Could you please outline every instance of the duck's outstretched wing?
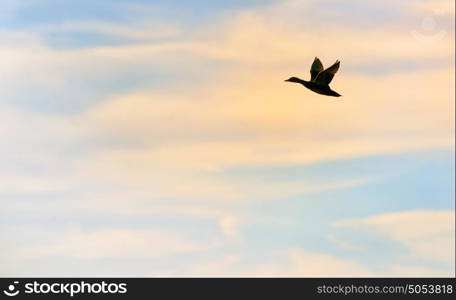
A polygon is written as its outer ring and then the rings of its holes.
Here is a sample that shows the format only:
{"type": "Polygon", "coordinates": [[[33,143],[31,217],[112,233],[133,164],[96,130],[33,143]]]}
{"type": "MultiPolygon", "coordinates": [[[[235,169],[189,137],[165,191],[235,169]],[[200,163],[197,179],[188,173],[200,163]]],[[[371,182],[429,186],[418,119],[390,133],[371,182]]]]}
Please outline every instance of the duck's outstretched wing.
{"type": "Polygon", "coordinates": [[[311,81],[314,81],[319,73],[324,69],[322,64],[320,60],[316,57],[315,58],[310,70],[311,76],[311,81]]]}
{"type": "Polygon", "coordinates": [[[314,81],[319,84],[325,85],[329,85],[329,84],[338,70],[340,65],[340,61],[336,61],[333,65],[326,69],[320,72],[317,76],[314,81]]]}

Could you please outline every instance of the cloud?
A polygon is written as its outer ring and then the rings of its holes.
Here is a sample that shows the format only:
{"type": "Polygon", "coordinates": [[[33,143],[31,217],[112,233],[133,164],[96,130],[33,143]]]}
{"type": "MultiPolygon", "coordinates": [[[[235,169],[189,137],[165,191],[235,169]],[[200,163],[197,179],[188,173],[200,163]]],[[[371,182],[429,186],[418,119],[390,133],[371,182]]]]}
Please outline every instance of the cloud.
{"type": "Polygon", "coordinates": [[[274,262],[268,261],[246,262],[247,258],[239,255],[226,255],[219,258],[205,261],[200,261],[197,266],[191,267],[191,271],[183,275],[179,273],[175,273],[171,276],[179,276],[202,277],[200,276],[217,277],[373,277],[379,275],[368,267],[351,260],[329,255],[293,248],[286,251],[277,256],[274,262]]]}
{"type": "Polygon", "coordinates": [[[440,15],[440,14],[449,15],[454,17],[455,9],[455,5],[454,1],[448,0],[429,0],[425,1],[416,1],[408,3],[406,4],[409,5],[421,13],[428,13],[440,15]]]}
{"type": "MultiPolygon", "coordinates": [[[[338,258],[330,255],[308,252],[296,249],[292,249],[289,253],[289,258],[293,266],[288,272],[293,277],[369,277],[374,275],[371,270],[353,261],[338,258]]],[[[287,276],[286,273],[281,276],[287,276]]],[[[271,272],[270,276],[274,276],[271,272]]]]}
{"type": "MultiPolygon", "coordinates": [[[[193,266],[190,272],[185,276],[190,277],[229,277],[235,276],[230,270],[234,267],[241,263],[241,256],[233,254],[231,255],[226,255],[220,258],[210,260],[200,261],[197,265],[193,266]]],[[[180,275],[175,273],[170,276],[177,277],[180,275]]]]}
{"type": "MultiPolygon", "coordinates": [[[[316,23],[312,31],[302,30],[300,24],[293,24],[293,20],[277,18],[273,15],[256,11],[254,12],[242,12],[227,21],[222,21],[212,28],[194,33],[184,40],[166,42],[159,44],[141,44],[116,47],[98,47],[91,52],[97,55],[132,61],[139,59],[147,60],[152,54],[156,55],[164,52],[173,53],[216,61],[238,64],[242,67],[249,66],[255,66],[263,70],[267,67],[273,67],[278,68],[282,66],[302,65],[304,58],[312,58],[317,55],[325,61],[341,59],[343,65],[347,63],[359,65],[369,63],[387,61],[391,62],[402,61],[418,63],[424,60],[433,60],[440,59],[448,62],[452,58],[451,45],[452,38],[448,35],[432,43],[423,43],[412,35],[409,30],[405,31],[393,31],[383,28],[371,29],[368,34],[365,30],[349,30],[343,29],[338,26],[329,30],[325,27],[320,29],[316,23]]],[[[242,74],[241,70],[236,70],[237,75],[242,74]]],[[[303,11],[302,14],[306,14],[310,11],[303,11]]],[[[186,63],[179,60],[179,63],[186,63]]]]}
{"type": "MultiPolygon", "coordinates": [[[[175,233],[155,230],[116,228],[85,230],[78,228],[66,228],[58,230],[48,228],[45,233],[38,230],[31,230],[36,235],[34,239],[41,239],[32,245],[11,247],[5,246],[3,259],[8,258],[15,261],[35,259],[46,257],[62,257],[80,259],[87,259],[94,260],[98,259],[117,258],[121,259],[132,258],[138,259],[145,258],[154,258],[178,254],[195,252],[207,250],[210,246],[206,244],[199,243],[184,236],[175,233]]],[[[30,229],[24,228],[16,228],[15,235],[24,237],[30,233],[24,232],[30,229]]]]}
{"type": "Polygon", "coordinates": [[[230,254],[214,259],[202,261],[198,261],[195,265],[189,264],[185,270],[177,270],[165,272],[154,272],[150,276],[177,277],[185,276],[188,277],[258,277],[262,278],[273,277],[296,277],[300,278],[311,277],[319,277],[323,278],[338,277],[440,277],[451,276],[451,272],[437,268],[433,268],[422,266],[398,265],[387,265],[384,271],[377,270],[371,266],[360,263],[354,260],[341,257],[295,248],[288,250],[284,255],[274,258],[280,260],[280,262],[272,262],[264,261],[252,263],[247,261],[246,257],[236,254],[230,254]]]}
{"type": "Polygon", "coordinates": [[[432,260],[454,265],[454,256],[455,250],[454,245],[455,229],[454,225],[455,217],[454,211],[405,211],[372,216],[360,219],[347,220],[334,223],[335,227],[361,228],[382,237],[394,240],[406,246],[409,250],[411,255],[423,259],[432,260]]]}
{"type": "Polygon", "coordinates": [[[136,24],[119,24],[107,22],[86,21],[72,22],[67,21],[62,23],[35,27],[34,30],[44,34],[66,34],[78,32],[86,32],[95,33],[108,36],[112,36],[124,39],[130,40],[130,42],[149,42],[169,38],[173,38],[177,37],[182,33],[182,29],[170,24],[163,24],[148,22],[143,22],[136,24]]]}
{"type": "MultiPolygon", "coordinates": [[[[346,253],[355,252],[357,256],[336,255],[313,251],[302,248],[291,248],[274,256],[273,262],[263,258],[247,262],[249,258],[236,254],[228,255],[212,260],[198,262],[199,267],[189,268],[195,272],[185,271],[186,276],[277,277],[443,277],[454,276],[454,211],[406,211],[378,215],[357,219],[352,219],[340,221],[333,224],[333,228],[360,228],[372,234],[379,244],[382,239],[392,239],[406,246],[410,252],[406,259],[402,259],[398,262],[393,260],[379,265],[372,262],[355,259],[369,249],[362,246],[362,241],[357,244],[353,244],[348,240],[339,240],[335,232],[330,234],[330,240],[343,248],[346,253]]],[[[179,276],[180,272],[174,275],[179,276]]]]}
{"type": "Polygon", "coordinates": [[[232,215],[225,215],[220,218],[219,221],[220,226],[223,232],[227,237],[234,238],[238,236],[239,234],[239,223],[241,222],[239,217],[236,217],[232,215]]]}
{"type": "Polygon", "coordinates": [[[246,276],[242,274],[250,274],[248,276],[263,277],[320,277],[324,278],[329,277],[425,277],[441,277],[452,276],[450,271],[446,269],[433,268],[419,265],[414,266],[401,264],[385,265],[383,270],[379,270],[371,265],[364,264],[352,259],[299,249],[290,249],[287,256],[288,262],[281,264],[270,264],[258,265],[249,271],[245,269],[236,276],[246,276]]]}

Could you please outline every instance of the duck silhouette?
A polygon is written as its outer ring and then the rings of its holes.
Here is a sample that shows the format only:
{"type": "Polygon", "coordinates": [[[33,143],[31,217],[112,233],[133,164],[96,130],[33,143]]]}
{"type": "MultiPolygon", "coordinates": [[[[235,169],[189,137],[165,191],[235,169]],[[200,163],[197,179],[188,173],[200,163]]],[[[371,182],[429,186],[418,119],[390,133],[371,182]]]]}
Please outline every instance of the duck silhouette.
{"type": "Polygon", "coordinates": [[[307,88],[319,94],[330,96],[339,97],[341,95],[334,91],[329,87],[329,84],[338,70],[341,62],[337,60],[333,65],[326,69],[324,69],[322,64],[320,60],[316,56],[310,70],[311,76],[311,81],[306,81],[296,77],[292,77],[284,81],[290,82],[294,82],[299,83],[303,85],[307,88]]]}

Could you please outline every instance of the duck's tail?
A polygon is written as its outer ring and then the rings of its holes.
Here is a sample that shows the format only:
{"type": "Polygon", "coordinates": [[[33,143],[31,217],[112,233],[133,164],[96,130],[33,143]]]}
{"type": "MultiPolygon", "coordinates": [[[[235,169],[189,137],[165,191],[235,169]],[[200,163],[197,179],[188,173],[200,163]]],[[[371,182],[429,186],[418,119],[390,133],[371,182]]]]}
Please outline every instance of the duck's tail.
{"type": "Polygon", "coordinates": [[[331,91],[329,95],[331,96],[338,97],[342,96],[340,94],[332,90],[331,91]]]}

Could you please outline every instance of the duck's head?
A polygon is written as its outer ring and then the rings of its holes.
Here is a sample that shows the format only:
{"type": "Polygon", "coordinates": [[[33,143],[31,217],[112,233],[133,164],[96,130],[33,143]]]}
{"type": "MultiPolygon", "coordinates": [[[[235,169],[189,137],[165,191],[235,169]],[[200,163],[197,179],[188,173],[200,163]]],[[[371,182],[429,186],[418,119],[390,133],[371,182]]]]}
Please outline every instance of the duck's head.
{"type": "Polygon", "coordinates": [[[291,77],[288,79],[284,81],[289,82],[294,82],[301,83],[302,81],[302,80],[296,77],[291,77]]]}

